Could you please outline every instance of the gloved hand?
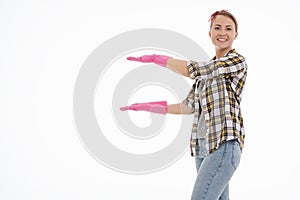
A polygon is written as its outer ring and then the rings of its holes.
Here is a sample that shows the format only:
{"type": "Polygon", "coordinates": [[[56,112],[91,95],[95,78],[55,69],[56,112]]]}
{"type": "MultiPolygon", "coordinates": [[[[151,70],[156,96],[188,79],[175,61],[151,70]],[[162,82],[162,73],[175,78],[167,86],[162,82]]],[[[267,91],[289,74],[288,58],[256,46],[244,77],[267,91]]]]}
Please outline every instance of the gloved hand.
{"type": "Polygon", "coordinates": [[[128,57],[127,60],[136,61],[144,63],[148,63],[152,62],[154,63],[162,66],[165,67],[167,66],[167,60],[172,57],[162,55],[158,55],[154,54],[152,55],[144,55],[140,57],[128,57]]]}
{"type": "Polygon", "coordinates": [[[156,113],[161,114],[167,114],[168,110],[167,101],[159,101],[155,102],[139,103],[137,103],[133,104],[129,106],[125,106],[120,108],[120,110],[124,111],[129,110],[140,111],[144,111],[156,113]]]}

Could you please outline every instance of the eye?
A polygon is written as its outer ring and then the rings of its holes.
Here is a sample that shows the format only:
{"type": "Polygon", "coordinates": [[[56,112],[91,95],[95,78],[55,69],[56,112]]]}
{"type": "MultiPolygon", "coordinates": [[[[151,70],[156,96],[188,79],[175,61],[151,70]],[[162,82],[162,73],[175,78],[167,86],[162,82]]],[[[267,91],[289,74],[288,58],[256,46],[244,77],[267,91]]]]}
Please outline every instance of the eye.
{"type": "Polygon", "coordinates": [[[221,28],[217,26],[218,27],[214,27],[215,30],[219,30],[221,28]]]}
{"type": "Polygon", "coordinates": [[[226,30],[231,31],[233,29],[229,27],[227,28],[226,29],[226,30]]]}

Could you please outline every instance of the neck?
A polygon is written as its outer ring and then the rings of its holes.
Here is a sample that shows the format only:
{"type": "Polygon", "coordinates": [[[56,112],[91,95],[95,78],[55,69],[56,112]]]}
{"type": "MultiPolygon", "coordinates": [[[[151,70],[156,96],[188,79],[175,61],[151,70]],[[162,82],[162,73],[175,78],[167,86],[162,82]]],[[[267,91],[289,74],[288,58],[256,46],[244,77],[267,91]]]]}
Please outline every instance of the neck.
{"type": "Polygon", "coordinates": [[[218,59],[222,57],[232,49],[231,45],[230,47],[224,48],[225,49],[220,49],[216,48],[216,59],[218,59]]]}

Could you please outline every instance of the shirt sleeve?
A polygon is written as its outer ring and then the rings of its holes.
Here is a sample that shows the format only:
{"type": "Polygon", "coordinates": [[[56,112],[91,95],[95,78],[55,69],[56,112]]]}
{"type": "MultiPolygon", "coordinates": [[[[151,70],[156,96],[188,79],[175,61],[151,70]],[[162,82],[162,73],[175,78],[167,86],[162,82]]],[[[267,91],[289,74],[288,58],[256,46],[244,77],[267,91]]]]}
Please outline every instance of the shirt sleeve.
{"type": "Polygon", "coordinates": [[[194,113],[195,109],[195,102],[194,97],[196,84],[195,82],[192,88],[185,99],[184,98],[183,103],[189,107],[191,110],[192,108],[192,113],[194,113]]]}
{"type": "Polygon", "coordinates": [[[190,61],[188,64],[187,68],[192,79],[198,78],[201,80],[205,79],[209,79],[217,77],[231,77],[235,76],[246,69],[245,58],[242,56],[236,53],[232,53],[219,59],[210,61],[210,62],[206,64],[198,63],[200,62],[190,61]]]}

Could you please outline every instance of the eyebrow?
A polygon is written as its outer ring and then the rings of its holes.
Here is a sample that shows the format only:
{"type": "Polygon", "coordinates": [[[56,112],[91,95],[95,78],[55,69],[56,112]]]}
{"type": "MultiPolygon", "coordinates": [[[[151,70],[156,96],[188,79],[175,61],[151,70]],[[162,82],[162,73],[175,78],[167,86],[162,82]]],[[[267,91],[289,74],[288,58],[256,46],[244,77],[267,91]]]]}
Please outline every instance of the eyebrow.
{"type": "MultiPolygon", "coordinates": [[[[226,25],[224,26],[226,27],[232,27],[232,25],[228,25],[230,24],[226,25]]],[[[216,24],[213,26],[222,26],[220,24],[216,24]]]]}

